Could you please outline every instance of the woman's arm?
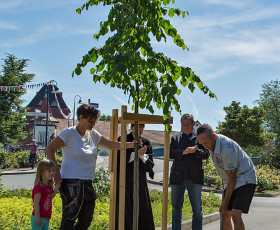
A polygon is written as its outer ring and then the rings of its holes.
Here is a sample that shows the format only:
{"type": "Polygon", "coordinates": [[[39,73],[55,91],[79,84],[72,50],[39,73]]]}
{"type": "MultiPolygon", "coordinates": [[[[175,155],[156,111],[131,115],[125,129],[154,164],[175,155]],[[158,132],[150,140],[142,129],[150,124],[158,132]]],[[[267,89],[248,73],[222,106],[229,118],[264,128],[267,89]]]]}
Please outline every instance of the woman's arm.
{"type": "Polygon", "coordinates": [[[34,204],[35,220],[35,224],[39,226],[41,226],[43,224],[40,218],[40,205],[41,193],[36,193],[34,197],[34,204]]]}
{"type": "MultiPolygon", "coordinates": [[[[62,147],[66,145],[65,144],[63,140],[59,137],[56,137],[53,141],[49,143],[45,150],[46,154],[48,159],[52,160],[56,163],[55,153],[57,149],[62,147]]],[[[61,181],[61,177],[60,170],[58,166],[58,164],[56,170],[56,171],[54,179],[55,183],[55,185],[60,185],[61,181]]]]}
{"type": "MultiPolygon", "coordinates": [[[[111,141],[103,137],[101,137],[101,139],[99,143],[97,144],[100,145],[102,147],[112,150],[119,150],[121,145],[121,142],[115,141],[111,141]]],[[[126,142],[126,148],[134,148],[134,145],[135,141],[131,142],[126,142]]]]}
{"type": "Polygon", "coordinates": [[[59,188],[60,188],[60,185],[55,185],[54,191],[52,195],[52,198],[54,198],[57,193],[59,188]]]}

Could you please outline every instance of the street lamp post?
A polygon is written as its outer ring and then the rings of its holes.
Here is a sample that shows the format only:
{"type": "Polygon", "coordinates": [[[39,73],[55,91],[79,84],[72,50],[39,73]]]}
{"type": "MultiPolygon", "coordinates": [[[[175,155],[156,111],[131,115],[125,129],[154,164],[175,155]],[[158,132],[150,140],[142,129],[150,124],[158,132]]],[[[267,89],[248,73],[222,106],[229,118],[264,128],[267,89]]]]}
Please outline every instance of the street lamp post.
{"type": "Polygon", "coordinates": [[[45,142],[45,148],[47,147],[48,141],[48,127],[49,111],[49,92],[50,94],[49,89],[49,85],[52,85],[52,83],[55,83],[55,85],[57,88],[57,90],[55,90],[55,87],[54,89],[55,91],[51,91],[51,93],[60,93],[62,92],[58,91],[57,82],[55,80],[51,80],[49,83],[48,85],[47,83],[47,104],[46,119],[46,127],[45,142]]]}
{"type": "Polygon", "coordinates": [[[78,103],[81,103],[81,96],[79,95],[75,95],[74,99],[74,103],[73,116],[73,125],[74,127],[75,115],[75,101],[76,97],[79,97],[79,99],[78,103]]]}

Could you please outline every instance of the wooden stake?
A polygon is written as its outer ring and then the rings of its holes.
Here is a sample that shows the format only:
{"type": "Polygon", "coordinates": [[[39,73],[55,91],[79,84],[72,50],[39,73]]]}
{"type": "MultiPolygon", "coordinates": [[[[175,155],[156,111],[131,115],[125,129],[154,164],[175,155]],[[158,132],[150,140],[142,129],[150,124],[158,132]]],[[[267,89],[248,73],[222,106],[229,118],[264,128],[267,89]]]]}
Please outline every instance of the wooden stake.
{"type": "MultiPolygon", "coordinates": [[[[117,173],[117,151],[115,150],[110,150],[109,155],[109,162],[110,182],[110,207],[109,224],[109,228],[110,230],[114,230],[115,228],[115,222],[116,202],[116,193],[117,173]]],[[[112,112],[112,116],[110,122],[110,140],[115,141],[117,140],[118,132],[118,111],[119,110],[115,109],[112,112]]]]}
{"type": "Polygon", "coordinates": [[[170,136],[167,131],[165,125],[164,147],[164,161],[163,180],[163,189],[162,208],[162,230],[167,230],[167,219],[168,201],[168,188],[169,170],[169,164],[170,146],[170,136]]]}
{"type": "Polygon", "coordinates": [[[121,133],[121,141],[120,160],[120,169],[119,188],[119,230],[124,230],[125,228],[125,189],[126,171],[126,141],[127,139],[126,120],[123,119],[123,113],[128,111],[126,106],[122,106],[121,133]]]}

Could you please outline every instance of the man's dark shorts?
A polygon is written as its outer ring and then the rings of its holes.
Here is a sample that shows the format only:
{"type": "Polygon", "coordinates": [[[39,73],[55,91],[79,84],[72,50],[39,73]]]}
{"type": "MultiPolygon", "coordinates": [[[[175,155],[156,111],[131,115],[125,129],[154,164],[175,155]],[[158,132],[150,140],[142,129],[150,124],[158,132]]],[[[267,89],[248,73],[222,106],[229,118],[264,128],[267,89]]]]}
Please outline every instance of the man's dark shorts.
{"type": "MultiPolygon", "coordinates": [[[[233,191],[233,193],[229,202],[228,209],[229,210],[235,209],[240,210],[242,210],[242,213],[248,213],[251,202],[254,195],[255,190],[256,186],[255,184],[249,184],[239,187],[233,191]]],[[[224,190],[224,194],[225,196],[226,189],[224,190]]]]}

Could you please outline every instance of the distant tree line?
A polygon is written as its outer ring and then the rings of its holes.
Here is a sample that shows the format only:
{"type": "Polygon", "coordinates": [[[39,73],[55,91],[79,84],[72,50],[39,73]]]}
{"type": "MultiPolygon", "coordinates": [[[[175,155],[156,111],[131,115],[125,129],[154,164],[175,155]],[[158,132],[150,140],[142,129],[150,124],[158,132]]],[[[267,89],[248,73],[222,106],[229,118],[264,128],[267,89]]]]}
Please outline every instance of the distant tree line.
{"type": "Polygon", "coordinates": [[[100,121],[110,121],[111,117],[112,116],[108,115],[102,114],[99,118],[100,121]]]}
{"type": "Polygon", "coordinates": [[[254,102],[258,105],[251,109],[245,105],[241,107],[239,102],[234,101],[228,106],[223,107],[225,112],[226,112],[225,121],[218,123],[217,132],[225,135],[233,139],[241,145],[251,157],[260,157],[261,163],[268,164],[280,168],[280,80],[273,80],[262,85],[262,91],[259,99],[254,102]]]}

